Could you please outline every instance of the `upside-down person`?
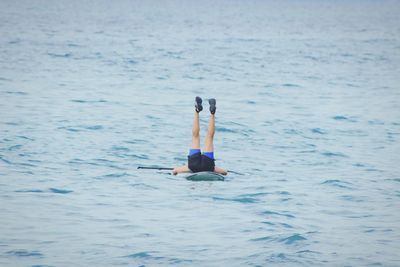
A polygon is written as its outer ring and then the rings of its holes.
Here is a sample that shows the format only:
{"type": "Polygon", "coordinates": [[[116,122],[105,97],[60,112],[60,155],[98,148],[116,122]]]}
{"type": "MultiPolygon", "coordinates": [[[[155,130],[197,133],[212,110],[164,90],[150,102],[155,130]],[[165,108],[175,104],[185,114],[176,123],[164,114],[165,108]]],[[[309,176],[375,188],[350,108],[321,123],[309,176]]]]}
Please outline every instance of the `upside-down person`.
{"type": "Polygon", "coordinates": [[[188,164],[183,166],[177,167],[173,169],[173,174],[175,175],[179,173],[190,172],[197,173],[195,172],[209,171],[214,172],[225,175],[227,174],[227,171],[219,167],[215,166],[214,151],[214,147],[213,142],[215,131],[215,123],[216,101],[215,99],[209,99],[210,109],[211,116],[209,121],[208,130],[205,142],[204,152],[202,154],[200,147],[200,131],[199,114],[203,109],[202,103],[202,99],[197,96],[195,100],[196,101],[194,118],[192,132],[192,142],[188,158],[188,164]]]}

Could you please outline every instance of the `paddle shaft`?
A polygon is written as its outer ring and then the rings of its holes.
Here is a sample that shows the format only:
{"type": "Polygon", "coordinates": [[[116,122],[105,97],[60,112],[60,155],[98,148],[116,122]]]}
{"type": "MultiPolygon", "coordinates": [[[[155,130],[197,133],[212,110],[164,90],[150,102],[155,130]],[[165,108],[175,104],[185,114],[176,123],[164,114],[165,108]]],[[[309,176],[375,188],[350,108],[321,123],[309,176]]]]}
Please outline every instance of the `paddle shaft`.
{"type": "Polygon", "coordinates": [[[144,169],[159,170],[172,170],[175,168],[163,167],[150,167],[142,166],[138,166],[137,169],[144,169]]]}

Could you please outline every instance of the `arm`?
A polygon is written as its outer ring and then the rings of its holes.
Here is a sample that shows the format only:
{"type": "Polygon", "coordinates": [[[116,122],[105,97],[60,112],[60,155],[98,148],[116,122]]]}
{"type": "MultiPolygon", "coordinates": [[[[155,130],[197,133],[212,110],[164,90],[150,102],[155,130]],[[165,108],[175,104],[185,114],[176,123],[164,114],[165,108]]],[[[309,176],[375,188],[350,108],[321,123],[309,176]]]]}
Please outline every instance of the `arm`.
{"type": "Polygon", "coordinates": [[[191,172],[191,170],[187,167],[189,166],[183,165],[185,166],[176,167],[174,168],[172,173],[175,175],[177,175],[179,173],[191,172]]]}
{"type": "Polygon", "coordinates": [[[227,175],[227,171],[226,170],[216,166],[215,165],[214,172],[224,175],[227,175]]]}

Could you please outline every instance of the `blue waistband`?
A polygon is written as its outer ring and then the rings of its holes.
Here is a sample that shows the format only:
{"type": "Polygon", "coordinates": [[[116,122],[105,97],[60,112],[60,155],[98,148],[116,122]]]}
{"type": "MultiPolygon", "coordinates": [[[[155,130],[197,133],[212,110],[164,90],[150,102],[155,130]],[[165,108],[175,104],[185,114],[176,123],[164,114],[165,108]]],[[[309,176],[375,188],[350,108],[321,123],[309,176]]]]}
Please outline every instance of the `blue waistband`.
{"type": "MultiPolygon", "coordinates": [[[[201,150],[199,149],[190,149],[189,154],[189,156],[191,156],[197,153],[201,153],[201,150]]],[[[213,160],[214,160],[214,152],[204,152],[203,155],[204,155],[213,160]]]]}
{"type": "Polygon", "coordinates": [[[213,160],[214,160],[214,152],[204,152],[203,154],[207,157],[213,160]]]}
{"type": "Polygon", "coordinates": [[[193,156],[192,155],[197,153],[201,153],[201,150],[199,149],[190,149],[189,154],[189,156],[193,156]]]}

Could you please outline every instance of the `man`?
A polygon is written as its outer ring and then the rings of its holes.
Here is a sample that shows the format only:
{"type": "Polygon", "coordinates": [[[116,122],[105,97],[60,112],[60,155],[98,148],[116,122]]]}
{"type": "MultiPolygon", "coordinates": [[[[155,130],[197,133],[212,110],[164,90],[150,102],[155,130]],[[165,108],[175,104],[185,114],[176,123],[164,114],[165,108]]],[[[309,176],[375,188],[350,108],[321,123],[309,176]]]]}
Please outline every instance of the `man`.
{"type": "Polygon", "coordinates": [[[179,173],[190,172],[194,172],[209,171],[214,172],[225,175],[227,174],[227,171],[219,167],[215,166],[214,151],[214,147],[213,142],[215,131],[215,123],[216,101],[215,99],[209,99],[211,117],[210,118],[208,128],[208,132],[205,141],[204,153],[201,153],[200,144],[200,137],[199,133],[200,131],[199,114],[203,109],[202,103],[202,99],[197,96],[195,100],[196,101],[194,118],[192,132],[192,141],[191,148],[189,152],[188,161],[188,165],[177,167],[173,169],[173,174],[175,175],[179,173]]]}

